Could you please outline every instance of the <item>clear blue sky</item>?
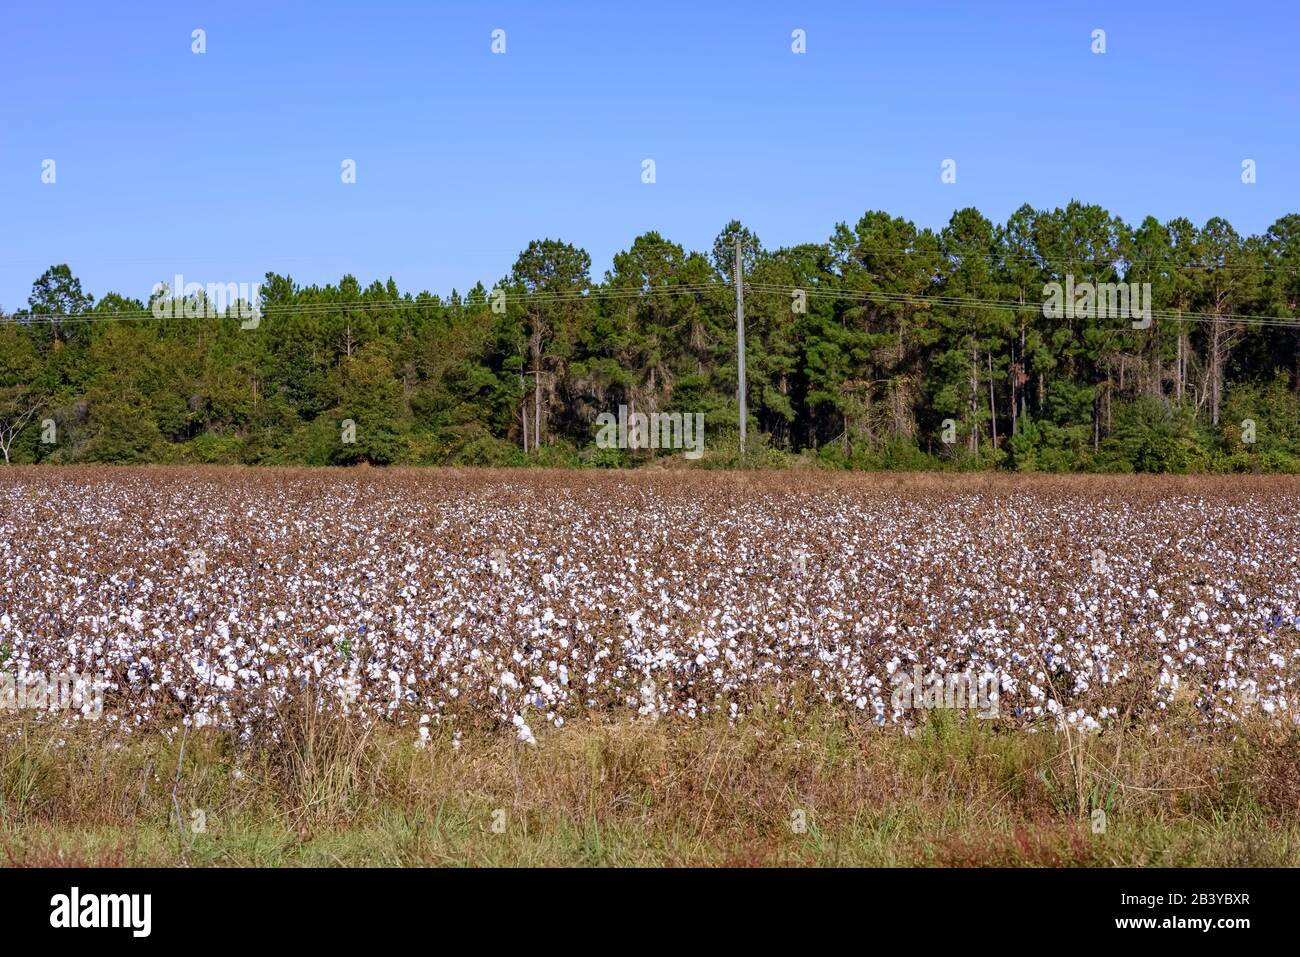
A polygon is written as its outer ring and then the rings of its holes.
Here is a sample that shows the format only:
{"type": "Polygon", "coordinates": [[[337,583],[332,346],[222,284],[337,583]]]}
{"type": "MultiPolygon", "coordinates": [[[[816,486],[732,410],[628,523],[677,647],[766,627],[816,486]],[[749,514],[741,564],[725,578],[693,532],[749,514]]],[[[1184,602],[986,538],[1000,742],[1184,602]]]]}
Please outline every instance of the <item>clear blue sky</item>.
{"type": "Polygon", "coordinates": [[[853,2],[281,3],[7,3],[0,15],[0,306],[19,308],[45,266],[66,260],[96,298],[111,290],[146,299],[153,284],[180,271],[191,281],[255,281],[271,269],[304,283],[395,278],[402,290],[443,292],[497,279],[531,238],[558,237],[588,249],[597,278],[637,234],[654,229],[690,248],[705,249],[728,219],[741,218],[769,247],[826,239],[835,225],[876,207],[935,228],[968,204],[1001,221],[1022,202],[1052,208],[1073,198],[1102,204],[1127,219],[1225,216],[1242,232],[1257,232],[1300,205],[1300,4],[1293,2],[853,2]],[[1239,173],[1245,157],[1258,161],[1258,184],[1245,187],[1239,173]],[[940,183],[940,163],[957,160],[957,184],[940,183]],[[41,184],[41,162],[57,160],[57,184],[41,184]],[[340,163],[356,160],[358,184],[341,183],[340,163]],[[657,161],[657,184],[640,182],[644,158],[657,161]],[[1106,30],[1107,53],[1089,52],[1094,28],[1106,30]],[[507,54],[489,52],[495,28],[506,30],[507,54]],[[795,27],[807,32],[807,54],[789,50],[795,27]],[[193,29],[206,29],[207,53],[191,53],[193,29]]]}

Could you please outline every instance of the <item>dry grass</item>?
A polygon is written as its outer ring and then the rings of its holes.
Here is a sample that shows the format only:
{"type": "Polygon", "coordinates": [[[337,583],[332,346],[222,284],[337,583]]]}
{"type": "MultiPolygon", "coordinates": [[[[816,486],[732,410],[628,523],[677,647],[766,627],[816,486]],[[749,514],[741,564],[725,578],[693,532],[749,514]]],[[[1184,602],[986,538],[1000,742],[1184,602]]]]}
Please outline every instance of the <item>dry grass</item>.
{"type": "Polygon", "coordinates": [[[540,733],[538,747],[523,747],[509,733],[464,732],[457,747],[448,728],[437,728],[423,749],[389,727],[305,708],[287,717],[282,741],[273,747],[238,745],[225,733],[208,729],[189,735],[176,798],[185,818],[178,838],[171,794],[179,741],[151,735],[116,742],[86,723],[65,738],[47,724],[26,723],[0,761],[3,808],[0,854],[11,865],[300,865],[1046,865],[1296,865],[1300,860],[1300,735],[1268,725],[1186,738],[1118,728],[1090,737],[1008,733],[951,713],[935,713],[912,735],[844,719],[839,711],[819,710],[797,720],[771,711],[734,726],[720,719],[577,723],[540,733]],[[1092,831],[1093,810],[1106,811],[1105,833],[1092,831]],[[203,811],[207,829],[195,834],[195,808],[203,811]]]}

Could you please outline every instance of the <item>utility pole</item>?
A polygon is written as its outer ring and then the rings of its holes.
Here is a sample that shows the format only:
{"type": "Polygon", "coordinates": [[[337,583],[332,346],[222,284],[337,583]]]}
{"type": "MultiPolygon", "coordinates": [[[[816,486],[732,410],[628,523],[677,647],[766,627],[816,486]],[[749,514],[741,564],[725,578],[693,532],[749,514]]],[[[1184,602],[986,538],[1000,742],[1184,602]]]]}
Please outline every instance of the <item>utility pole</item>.
{"type": "Polygon", "coordinates": [[[746,444],[746,421],[747,417],[746,402],[745,343],[743,296],[742,240],[738,237],[735,242],[735,277],[738,371],[739,435],[741,456],[744,457],[746,444]]]}

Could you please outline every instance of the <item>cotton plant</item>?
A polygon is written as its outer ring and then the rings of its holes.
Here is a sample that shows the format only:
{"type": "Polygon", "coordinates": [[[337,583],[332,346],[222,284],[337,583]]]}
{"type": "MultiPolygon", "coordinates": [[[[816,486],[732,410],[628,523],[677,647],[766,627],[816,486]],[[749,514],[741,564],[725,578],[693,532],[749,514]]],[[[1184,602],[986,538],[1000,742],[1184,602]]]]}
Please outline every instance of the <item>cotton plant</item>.
{"type": "Polygon", "coordinates": [[[413,727],[417,746],[429,746],[431,725],[460,716],[495,719],[531,747],[544,729],[589,716],[743,720],[758,701],[814,700],[866,722],[908,729],[921,719],[916,709],[894,709],[889,694],[902,673],[973,671],[997,676],[998,722],[1098,730],[1118,720],[1160,718],[1185,701],[1207,723],[1300,718],[1300,508],[1296,497],[1275,490],[1244,511],[1228,496],[1113,494],[1100,499],[1030,484],[998,498],[1002,524],[990,524],[991,496],[962,490],[880,486],[868,480],[780,479],[739,492],[719,476],[598,475],[508,477],[402,472],[374,474],[71,471],[54,483],[35,473],[6,477],[0,500],[0,672],[91,674],[105,695],[101,719],[123,730],[214,725],[247,735],[274,722],[283,704],[306,692],[347,710],[413,727]],[[790,563],[809,550],[817,556],[793,576],[790,563]],[[203,575],[185,561],[202,543],[203,575]],[[1093,570],[1096,549],[1105,551],[1105,574],[1093,570]]]}

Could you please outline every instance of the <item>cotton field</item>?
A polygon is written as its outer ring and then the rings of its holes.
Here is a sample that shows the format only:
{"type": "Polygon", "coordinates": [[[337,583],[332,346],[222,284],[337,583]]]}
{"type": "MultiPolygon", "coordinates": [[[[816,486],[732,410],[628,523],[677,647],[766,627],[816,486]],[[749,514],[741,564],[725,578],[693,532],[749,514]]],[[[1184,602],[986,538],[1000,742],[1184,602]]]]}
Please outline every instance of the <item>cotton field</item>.
{"type": "Polygon", "coordinates": [[[282,702],[306,693],[326,706],[399,722],[418,746],[438,723],[499,723],[530,745],[541,727],[593,716],[647,720],[722,714],[740,721],[759,703],[800,710],[822,702],[865,722],[911,728],[930,699],[897,693],[931,676],[982,675],[991,699],[979,716],[1011,727],[1096,729],[1118,721],[1159,729],[1187,721],[1225,725],[1245,717],[1294,723],[1300,710],[1300,482],[1289,478],[1047,477],[754,473],[12,468],[0,473],[0,670],[20,684],[34,676],[87,675],[102,695],[102,710],[46,707],[42,720],[99,720],[123,729],[216,725],[247,735],[273,724],[282,702]]]}

